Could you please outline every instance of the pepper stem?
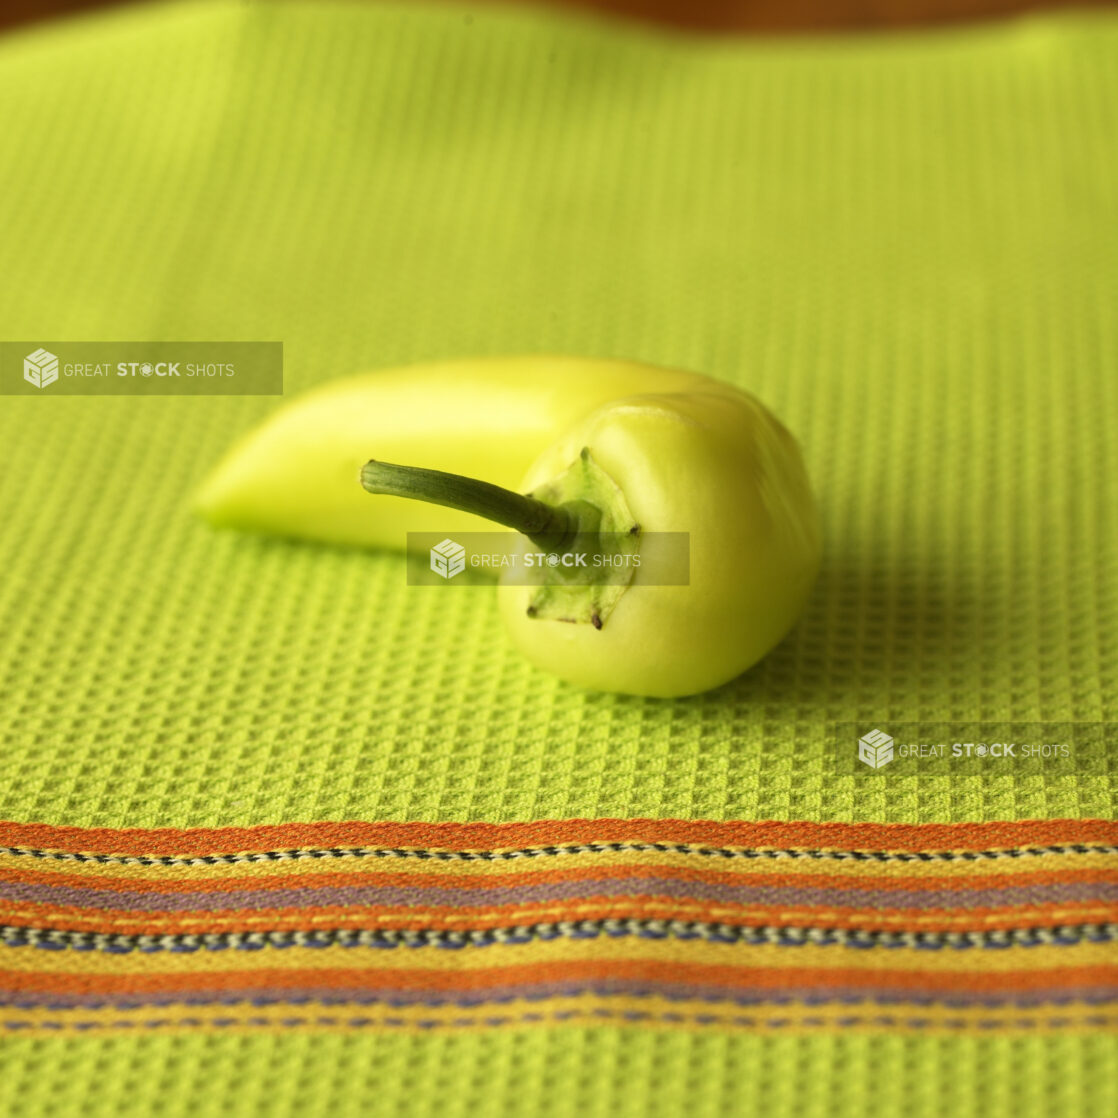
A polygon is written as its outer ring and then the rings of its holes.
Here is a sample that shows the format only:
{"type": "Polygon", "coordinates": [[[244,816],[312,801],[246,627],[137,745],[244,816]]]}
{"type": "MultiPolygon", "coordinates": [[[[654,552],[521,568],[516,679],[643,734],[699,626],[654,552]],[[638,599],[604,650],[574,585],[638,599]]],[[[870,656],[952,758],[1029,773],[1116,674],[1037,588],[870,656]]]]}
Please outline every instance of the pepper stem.
{"type": "Polygon", "coordinates": [[[577,515],[562,506],[553,506],[536,499],[477,479],[435,470],[370,460],[362,467],[360,480],[364,489],[370,493],[416,499],[474,514],[520,532],[539,545],[559,551],[574,539],[579,527],[577,515]]]}

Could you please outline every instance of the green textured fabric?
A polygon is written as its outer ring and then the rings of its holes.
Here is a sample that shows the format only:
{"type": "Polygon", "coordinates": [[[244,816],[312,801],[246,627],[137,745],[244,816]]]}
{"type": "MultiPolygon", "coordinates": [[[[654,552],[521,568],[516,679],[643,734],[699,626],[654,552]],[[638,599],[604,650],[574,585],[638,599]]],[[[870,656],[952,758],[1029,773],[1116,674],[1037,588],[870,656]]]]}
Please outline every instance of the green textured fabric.
{"type": "Polygon", "coordinates": [[[1057,1115],[1112,1114],[1118,1106],[1118,1053],[1112,1039],[1058,1036],[1007,1038],[814,1037],[810,1043],[792,1036],[758,1037],[573,1028],[560,1031],[439,1038],[396,1036],[245,1037],[151,1037],[80,1042],[64,1048],[55,1041],[7,1041],[12,1075],[0,1080],[0,1103],[16,1114],[85,1115],[96,1096],[103,1114],[121,1118],[209,1118],[231,1113],[234,1098],[245,1112],[277,1117],[433,1114],[453,1118],[493,1114],[579,1118],[642,1118],[654,1114],[718,1118],[724,1115],[787,1115],[791,1118],[864,1118],[868,1115],[954,1118],[958,1115],[1052,1118],[1057,1115]]]}
{"type": "Polygon", "coordinates": [[[827,558],[812,604],[796,632],[758,668],[714,694],[674,703],[583,693],[532,671],[508,645],[487,590],[407,591],[400,559],[214,533],[186,512],[187,493],[231,440],[276,404],[270,399],[0,399],[0,572],[2,816],[89,825],[208,825],[336,818],[508,819],[588,815],[935,820],[1114,814],[1115,768],[1083,767],[1053,783],[1014,777],[874,781],[832,776],[827,721],[1008,716],[1024,720],[1118,718],[1114,504],[1118,501],[1118,451],[1106,428],[1118,413],[1118,167],[1114,146],[1118,21],[1034,21],[963,33],[813,44],[706,42],[537,14],[311,5],[205,4],[135,12],[8,39],[0,55],[0,179],[5,182],[0,317],[4,337],[282,338],[290,393],[351,370],[437,356],[533,350],[622,355],[711,372],[755,389],[799,435],[823,505],[827,558]]]}
{"type": "MultiPolygon", "coordinates": [[[[313,3],[143,8],[9,37],[0,44],[0,336],[7,338],[275,338],[285,342],[288,394],[356,369],[459,354],[549,351],[625,356],[714,373],[756,391],[799,435],[821,500],[826,537],[824,570],[802,624],[762,665],[720,691],[675,703],[584,693],[531,671],[505,641],[489,591],[408,591],[400,558],[215,533],[187,514],[186,495],[232,439],[276,405],[269,399],[0,398],[0,817],[86,825],[210,825],[328,819],[517,819],[602,815],[934,821],[1115,814],[1118,761],[1104,757],[1065,776],[834,777],[828,722],[996,717],[1118,719],[1118,451],[1112,429],[1118,413],[1118,18],[1081,16],[893,38],[782,42],[714,41],[543,13],[313,3]]],[[[612,1112],[896,1114],[996,1114],[1113,1112],[1117,1060],[1112,1041],[656,1037],[602,1029],[444,1038],[201,1036],[11,1041],[4,1090],[20,1092],[19,1113],[228,1113],[342,1113],[612,1112]]]]}

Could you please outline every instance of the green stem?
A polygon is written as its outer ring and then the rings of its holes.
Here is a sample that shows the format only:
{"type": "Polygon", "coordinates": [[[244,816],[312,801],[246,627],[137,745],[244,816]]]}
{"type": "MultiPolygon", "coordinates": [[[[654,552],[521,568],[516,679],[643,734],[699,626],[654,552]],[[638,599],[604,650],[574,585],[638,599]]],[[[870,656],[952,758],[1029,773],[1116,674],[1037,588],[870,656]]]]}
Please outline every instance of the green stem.
{"type": "Polygon", "coordinates": [[[578,517],[565,508],[551,505],[480,480],[440,471],[370,460],[361,470],[361,485],[370,493],[417,499],[474,514],[520,532],[541,546],[559,551],[573,540],[578,530],[578,517]]]}

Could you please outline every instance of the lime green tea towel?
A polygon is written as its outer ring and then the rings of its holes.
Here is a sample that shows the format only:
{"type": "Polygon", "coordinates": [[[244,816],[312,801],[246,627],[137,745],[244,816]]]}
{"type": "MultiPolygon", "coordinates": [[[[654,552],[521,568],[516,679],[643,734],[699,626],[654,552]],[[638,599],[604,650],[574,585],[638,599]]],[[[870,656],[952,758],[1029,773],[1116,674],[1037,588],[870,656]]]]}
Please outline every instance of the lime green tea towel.
{"type": "MultiPolygon", "coordinates": [[[[1092,927],[1111,886],[1077,828],[1117,816],[1118,761],[1107,740],[1071,764],[857,772],[836,765],[834,725],[985,719],[1104,725],[1118,716],[1118,451],[1111,432],[1118,413],[1118,18],[1083,14],[897,37],[719,41],[526,9],[278,1],[140,6],[0,40],[0,340],[282,340],[287,396],[353,370],[468,354],[555,352],[625,357],[708,372],[756,392],[799,437],[822,506],[826,556],[802,622],[764,662],[721,690],[675,703],[583,692],[535,672],[509,647],[485,587],[436,593],[406,586],[401,557],[214,532],[188,514],[189,493],[230,442],[277,405],[271,398],[0,396],[0,791],[12,927],[89,927],[91,936],[158,934],[134,917],[168,879],[180,919],[217,880],[282,891],[338,839],[254,828],[539,823],[541,850],[572,820],[661,821],[640,841],[663,843],[676,824],[745,827],[752,823],[978,825],[1063,819],[1053,840],[999,839],[997,850],[1061,848],[1047,886],[1073,898],[1076,928],[1092,927]],[[264,884],[266,861],[222,870],[81,860],[153,857],[165,828],[209,828],[200,854],[173,841],[168,858],[312,853],[264,884]]],[[[645,1028],[606,1018],[543,1028],[337,1029],[10,1030],[0,1096],[18,1114],[393,1114],[1052,1114],[1118,1109],[1118,1046],[1101,1025],[1038,1030],[645,1028]]],[[[23,1002],[172,982],[99,939],[76,971],[81,936],[56,953],[14,930],[2,949],[23,1002]]],[[[986,839],[872,840],[834,838],[840,854],[984,853],[986,839]]],[[[434,831],[408,849],[470,855],[478,843],[434,831]]],[[[1112,966],[1113,942],[1089,940],[1090,967],[1112,966]]],[[[734,859],[766,843],[735,831],[734,859]]],[[[745,887],[705,878],[690,891],[745,887]]],[[[394,850],[398,836],[351,846],[394,850]]]]}

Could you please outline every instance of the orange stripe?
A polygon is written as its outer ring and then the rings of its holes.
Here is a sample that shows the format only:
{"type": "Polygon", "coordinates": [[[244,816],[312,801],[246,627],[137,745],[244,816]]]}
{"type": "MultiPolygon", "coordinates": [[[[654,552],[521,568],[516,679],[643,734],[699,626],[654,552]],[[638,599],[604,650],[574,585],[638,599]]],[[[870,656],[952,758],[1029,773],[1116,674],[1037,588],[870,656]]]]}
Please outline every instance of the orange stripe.
{"type": "Polygon", "coordinates": [[[495,868],[485,875],[469,876],[442,873],[435,867],[428,873],[380,871],[334,873],[324,872],[196,879],[182,878],[123,878],[93,873],[46,872],[23,869],[0,869],[0,882],[94,889],[116,892],[170,893],[263,892],[274,890],[372,886],[427,887],[463,890],[554,884],[567,882],[624,879],[663,879],[766,888],[833,888],[913,892],[941,890],[977,890],[1057,884],[1118,884],[1118,870],[1077,870],[1022,872],[1009,877],[1003,874],[894,878],[873,875],[871,863],[868,874],[857,875],[837,868],[834,873],[796,874],[720,871],[656,865],[587,866],[568,869],[510,871],[495,868]]]}
{"type": "Polygon", "coordinates": [[[6,924],[134,934],[279,930],[307,930],[327,928],[478,929],[563,920],[618,918],[677,919],[773,926],[817,926],[910,931],[990,930],[1061,924],[1094,923],[1118,918],[1118,905],[1035,905],[1024,907],[975,908],[970,910],[862,909],[842,906],[818,907],[735,905],[648,899],[590,898],[574,903],[492,906],[476,912],[456,905],[383,910],[372,906],[312,907],[293,909],[226,910],[200,911],[198,915],[150,916],[109,909],[92,913],[72,907],[25,902],[21,909],[3,913],[6,924]]]}
{"type": "Polygon", "coordinates": [[[12,991],[66,994],[142,994],[205,990],[241,990],[309,988],[431,990],[484,990],[494,987],[615,978],[767,990],[847,988],[866,989],[1008,992],[1118,985],[1118,967],[1063,967],[1039,972],[1019,971],[983,975],[902,970],[754,968],[637,960],[580,960],[550,965],[512,965],[465,971],[444,971],[415,968],[362,971],[334,968],[220,972],[208,974],[98,975],[43,974],[0,971],[0,988],[12,991]]]}
{"type": "Polygon", "coordinates": [[[245,827],[178,829],[124,829],[57,827],[45,824],[0,823],[0,845],[129,856],[183,856],[275,850],[366,846],[464,850],[490,850],[599,842],[660,842],[748,848],[866,850],[900,852],[981,850],[1071,844],[1118,845],[1118,820],[1052,820],[951,824],[905,824],[715,821],[668,819],[611,819],[541,820],[521,823],[379,823],[363,822],[287,824],[245,827]]]}

